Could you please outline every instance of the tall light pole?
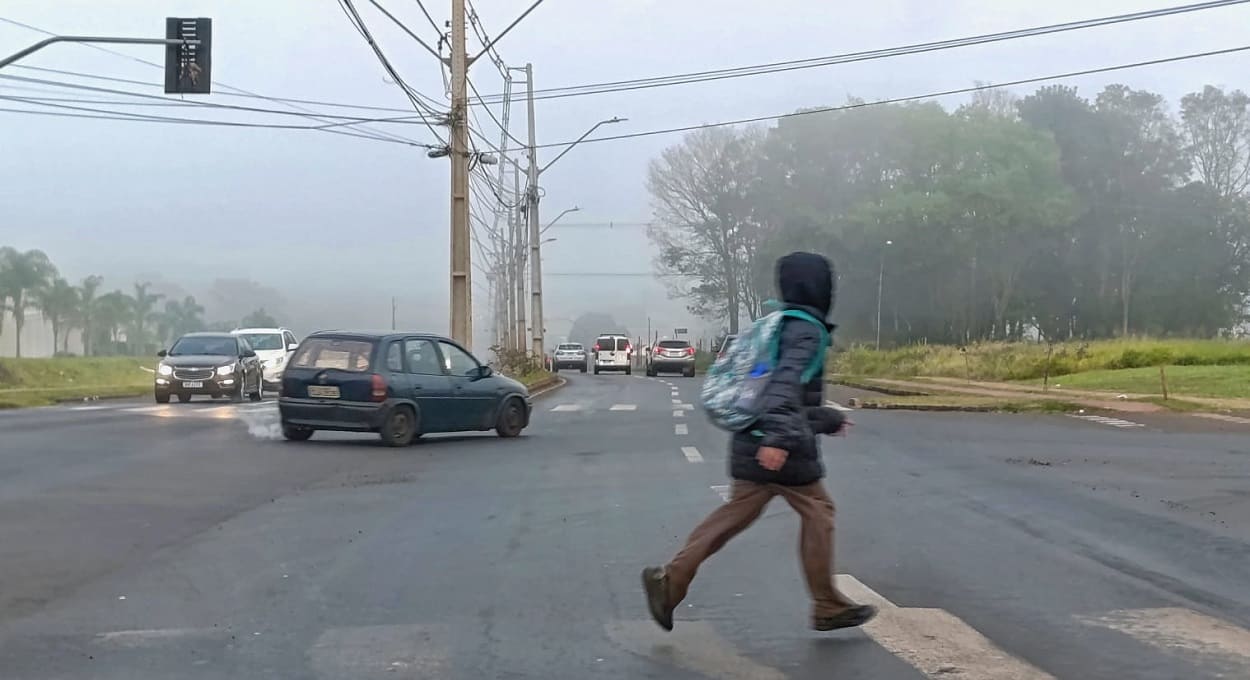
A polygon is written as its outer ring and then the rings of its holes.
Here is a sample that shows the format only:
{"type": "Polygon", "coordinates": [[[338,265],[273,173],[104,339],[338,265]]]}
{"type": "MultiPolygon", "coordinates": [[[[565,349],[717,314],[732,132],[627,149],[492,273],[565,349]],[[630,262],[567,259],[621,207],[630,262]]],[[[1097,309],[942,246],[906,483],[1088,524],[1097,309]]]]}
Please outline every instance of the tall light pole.
{"type": "Polygon", "coordinates": [[[541,225],[539,217],[539,206],[540,198],[538,184],[539,176],[602,125],[624,122],[624,118],[616,117],[598,122],[563,150],[556,157],[540,168],[537,162],[537,148],[534,111],[532,64],[526,64],[527,89],[529,159],[527,196],[527,217],[529,224],[531,296],[532,355],[541,361],[545,355],[544,342],[545,331],[543,318],[541,243],[541,225]]]}
{"type": "Polygon", "coordinates": [[[879,273],[876,321],[876,350],[880,350],[881,340],[882,292],[883,294],[883,285],[885,257],[887,248],[893,244],[892,240],[886,240],[881,253],[879,273]]]}

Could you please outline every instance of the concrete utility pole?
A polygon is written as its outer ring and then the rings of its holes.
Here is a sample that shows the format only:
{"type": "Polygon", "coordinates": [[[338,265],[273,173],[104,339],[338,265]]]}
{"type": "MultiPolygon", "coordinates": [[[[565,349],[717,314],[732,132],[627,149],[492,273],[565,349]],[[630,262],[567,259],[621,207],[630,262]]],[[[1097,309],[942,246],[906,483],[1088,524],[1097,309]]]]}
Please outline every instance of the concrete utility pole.
{"type": "MultiPolygon", "coordinates": [[[[524,277],[526,258],[525,244],[527,231],[520,212],[525,208],[519,206],[511,212],[514,216],[514,251],[515,281],[516,290],[514,298],[514,316],[516,324],[515,335],[515,349],[521,352],[525,352],[527,348],[526,333],[526,325],[525,296],[526,286],[524,277]]],[[[520,172],[518,168],[514,173],[514,195],[520,198],[520,172]]]]}
{"type": "MultiPolygon", "coordinates": [[[[511,294],[512,288],[509,277],[511,271],[509,263],[511,234],[505,234],[500,228],[500,221],[506,210],[511,225],[512,209],[501,200],[501,205],[494,210],[492,232],[495,238],[496,261],[494,271],[495,284],[493,289],[496,299],[495,305],[494,342],[497,347],[506,347],[506,339],[511,330],[508,308],[508,298],[511,294]]],[[[509,161],[508,154],[512,81],[511,72],[504,68],[504,94],[500,124],[501,130],[500,153],[496,185],[502,193],[509,161]]]]}
{"type": "Polygon", "coordinates": [[[527,84],[528,135],[529,151],[527,198],[527,216],[529,227],[530,253],[531,293],[532,297],[531,312],[533,332],[532,339],[532,351],[534,356],[540,360],[544,358],[544,332],[542,296],[541,243],[539,212],[538,166],[536,155],[536,137],[532,64],[527,63],[525,67],[527,84]]]}
{"type": "Polygon", "coordinates": [[[451,102],[450,115],[451,207],[450,316],[450,337],[467,349],[472,349],[472,305],[470,236],[469,167],[467,79],[468,59],[466,52],[466,25],[465,0],[451,0],[451,34],[450,38],[451,102]]]}

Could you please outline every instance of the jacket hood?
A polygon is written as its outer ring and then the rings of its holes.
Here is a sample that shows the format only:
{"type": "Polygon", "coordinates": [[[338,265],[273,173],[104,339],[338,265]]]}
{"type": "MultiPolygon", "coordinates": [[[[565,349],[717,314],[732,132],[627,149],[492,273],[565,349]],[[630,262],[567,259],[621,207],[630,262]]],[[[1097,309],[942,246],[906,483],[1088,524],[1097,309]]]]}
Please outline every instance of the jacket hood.
{"type": "Polygon", "coordinates": [[[828,317],[833,308],[835,293],[835,283],[833,268],[829,260],[822,255],[808,252],[794,252],[779,259],[776,267],[778,288],[783,302],[788,306],[804,307],[819,312],[819,317],[823,319],[828,317]]]}

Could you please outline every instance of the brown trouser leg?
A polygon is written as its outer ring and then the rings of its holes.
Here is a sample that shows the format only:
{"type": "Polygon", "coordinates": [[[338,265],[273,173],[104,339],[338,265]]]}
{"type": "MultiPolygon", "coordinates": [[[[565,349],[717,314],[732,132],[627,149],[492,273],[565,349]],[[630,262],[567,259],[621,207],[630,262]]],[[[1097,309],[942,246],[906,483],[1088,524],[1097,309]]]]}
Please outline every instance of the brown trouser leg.
{"type": "Polygon", "coordinates": [[[776,486],[777,491],[801,517],[801,525],[799,549],[802,568],[813,603],[812,613],[815,618],[835,615],[854,603],[837,590],[833,580],[833,550],[835,506],[821,482],[808,485],[799,487],[776,486]]]}
{"type": "Polygon", "coordinates": [[[801,518],[800,553],[804,573],[813,601],[813,616],[826,616],[838,613],[852,603],[835,588],[832,578],[832,549],[834,505],[820,482],[800,488],[735,480],[732,485],[730,499],[715,510],[693,530],[683,548],[666,567],[670,606],[674,607],[685,598],[689,586],[702,562],[719,550],[731,539],[756,520],[773,496],[782,495],[801,518]]]}

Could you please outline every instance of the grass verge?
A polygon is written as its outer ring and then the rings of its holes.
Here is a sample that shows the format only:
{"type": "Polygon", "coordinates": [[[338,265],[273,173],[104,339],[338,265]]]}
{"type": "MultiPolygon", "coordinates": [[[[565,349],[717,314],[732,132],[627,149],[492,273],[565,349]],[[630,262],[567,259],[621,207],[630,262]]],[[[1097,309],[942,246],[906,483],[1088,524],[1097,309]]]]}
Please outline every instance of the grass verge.
{"type": "MultiPolygon", "coordinates": [[[[1219,398],[1250,398],[1250,366],[1233,365],[1227,366],[1169,366],[1165,368],[1169,394],[1219,398]]],[[[1068,375],[1052,381],[1070,389],[1086,389],[1122,393],[1153,394],[1163,396],[1159,369],[1154,367],[1114,370],[1100,370],[1068,375]]],[[[1041,385],[1041,380],[1032,380],[1031,384],[1041,385]]]]}
{"type": "Polygon", "coordinates": [[[48,405],[63,401],[100,397],[138,396],[152,389],[152,374],[142,370],[146,364],[141,360],[131,357],[66,357],[68,358],[26,359],[0,358],[0,408],[17,408],[48,405]]]}
{"type": "Polygon", "coordinates": [[[904,396],[884,395],[861,401],[862,409],[937,411],[997,412],[1020,413],[1066,413],[1080,411],[1083,407],[1077,404],[1059,400],[1043,399],[1010,399],[964,395],[942,394],[904,396]]]}

